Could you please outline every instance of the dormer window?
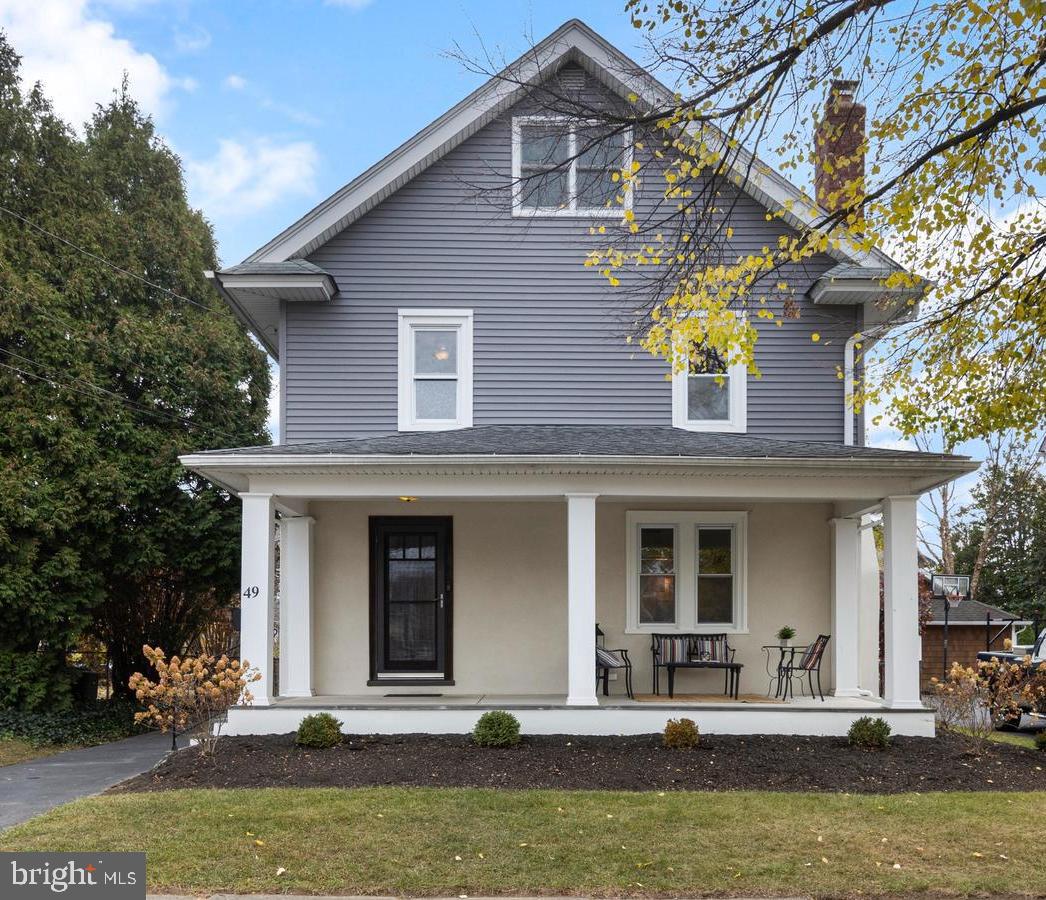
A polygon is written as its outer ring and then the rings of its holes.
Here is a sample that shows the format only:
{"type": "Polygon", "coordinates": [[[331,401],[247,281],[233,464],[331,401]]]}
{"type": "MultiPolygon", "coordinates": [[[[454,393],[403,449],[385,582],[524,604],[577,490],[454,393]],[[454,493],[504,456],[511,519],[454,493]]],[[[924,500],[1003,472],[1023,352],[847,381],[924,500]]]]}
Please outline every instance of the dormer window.
{"type": "Polygon", "coordinates": [[[673,423],[675,427],[693,431],[743,433],[747,430],[746,391],[747,372],[744,363],[729,365],[714,351],[696,347],[691,352],[688,364],[683,370],[673,373],[673,423]]]}
{"type": "Polygon", "coordinates": [[[400,309],[399,314],[399,342],[398,365],[399,372],[398,427],[400,431],[434,431],[470,427],[472,423],[472,310],[422,310],[400,309]]]}
{"type": "Polygon", "coordinates": [[[622,194],[623,204],[616,203],[622,182],[613,180],[613,173],[630,166],[632,154],[629,129],[614,133],[612,129],[563,117],[545,116],[527,116],[512,118],[512,168],[513,214],[525,216],[615,216],[631,206],[631,192],[622,194]]]}

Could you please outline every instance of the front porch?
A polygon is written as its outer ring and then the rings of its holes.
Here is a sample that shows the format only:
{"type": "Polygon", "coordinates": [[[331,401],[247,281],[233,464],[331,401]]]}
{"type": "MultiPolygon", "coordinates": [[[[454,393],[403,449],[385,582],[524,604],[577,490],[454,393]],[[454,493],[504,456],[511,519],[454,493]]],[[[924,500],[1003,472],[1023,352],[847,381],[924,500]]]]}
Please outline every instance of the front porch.
{"type": "Polygon", "coordinates": [[[201,454],[185,463],[239,494],[243,502],[241,654],[261,671],[253,707],[230,712],[232,733],[290,731],[307,712],[329,709],[354,733],[469,731],[484,708],[509,708],[531,733],[634,734],[661,730],[667,718],[690,715],[706,733],[842,734],[860,715],[883,714],[901,734],[932,734],[934,720],[919,699],[916,579],[916,501],[919,492],[971,468],[968,460],[820,445],[788,445],[755,438],[667,434],[659,438],[682,456],[653,455],[651,429],[478,429],[457,433],[201,454]],[[677,670],[675,700],[627,700],[622,679],[610,682],[611,697],[597,695],[595,656],[597,622],[609,648],[625,648],[632,658],[636,695],[652,691],[651,634],[725,634],[742,668],[741,689],[748,702],[723,702],[707,696],[724,690],[721,670],[677,670]],[[826,700],[764,701],[773,667],[775,633],[783,624],[795,627],[800,645],[831,634],[821,672],[826,700]],[[884,530],[883,686],[880,690],[879,566],[867,516],[881,510],[884,530]],[[487,451],[486,446],[529,437],[540,447],[557,441],[556,453],[487,451]],[[481,442],[484,452],[464,453],[461,442],[481,442]],[[612,456],[603,451],[608,433],[619,442],[612,456]],[[274,536],[279,525],[278,604],[274,536]]]}

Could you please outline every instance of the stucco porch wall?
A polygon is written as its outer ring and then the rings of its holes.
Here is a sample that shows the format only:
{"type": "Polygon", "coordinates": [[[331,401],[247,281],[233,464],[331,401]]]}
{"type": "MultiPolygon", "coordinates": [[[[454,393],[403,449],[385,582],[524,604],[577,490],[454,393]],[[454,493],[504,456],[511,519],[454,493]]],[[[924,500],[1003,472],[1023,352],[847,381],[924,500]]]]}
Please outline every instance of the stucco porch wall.
{"type": "MultiPolygon", "coordinates": [[[[374,515],[453,516],[453,686],[432,687],[446,694],[559,694],[567,690],[567,512],[565,501],[486,502],[313,501],[309,510],[314,519],[314,689],[317,694],[386,694],[389,686],[369,687],[369,582],[368,517],[374,515]]],[[[748,631],[730,638],[745,669],[741,691],[759,693],[768,687],[761,645],[772,642],[774,633],[782,624],[793,624],[803,642],[830,630],[830,503],[707,503],[696,500],[667,504],[597,503],[597,618],[610,646],[630,649],[637,693],[651,690],[649,636],[626,633],[626,511],[648,509],[748,511],[748,631]]],[[[677,692],[721,692],[722,675],[714,672],[681,672],[677,679],[677,692]]],[[[824,690],[830,689],[830,666],[823,666],[824,690]]],[[[623,692],[623,683],[611,682],[612,694],[623,692]]]]}

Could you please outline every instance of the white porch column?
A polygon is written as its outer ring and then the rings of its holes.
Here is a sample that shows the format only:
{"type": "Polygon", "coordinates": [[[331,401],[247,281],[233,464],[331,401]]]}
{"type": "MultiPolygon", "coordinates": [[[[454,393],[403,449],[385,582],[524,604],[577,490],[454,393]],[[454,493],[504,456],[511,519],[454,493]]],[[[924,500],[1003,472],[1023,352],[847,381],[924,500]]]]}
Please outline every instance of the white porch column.
{"type": "Polygon", "coordinates": [[[305,697],[313,695],[312,674],[312,534],[313,518],[308,516],[284,516],[280,519],[281,537],[280,623],[280,696],[305,697]]]}
{"type": "Polygon", "coordinates": [[[240,495],[242,502],[241,563],[241,598],[240,656],[263,676],[249,687],[256,706],[267,706],[272,699],[273,677],[274,560],[274,497],[270,494],[244,493],[240,495]]]}
{"type": "Polygon", "coordinates": [[[845,697],[855,697],[864,695],[859,686],[859,665],[861,642],[859,614],[859,555],[860,521],[852,518],[832,518],[831,523],[832,546],[831,561],[832,626],[834,695],[845,697]]]}
{"type": "Polygon", "coordinates": [[[917,496],[900,496],[885,498],[882,504],[884,532],[884,607],[885,705],[891,708],[916,708],[922,706],[919,688],[919,667],[921,644],[918,627],[917,572],[917,496]]]}
{"type": "Polygon", "coordinates": [[[567,494],[568,537],[568,705],[585,706],[598,705],[595,686],[595,638],[596,616],[595,609],[596,587],[596,494],[567,494]]]}
{"type": "Polygon", "coordinates": [[[859,630],[861,638],[859,685],[867,694],[878,697],[880,693],[880,620],[880,567],[871,517],[863,516],[861,524],[859,542],[860,583],[859,590],[859,630]]]}

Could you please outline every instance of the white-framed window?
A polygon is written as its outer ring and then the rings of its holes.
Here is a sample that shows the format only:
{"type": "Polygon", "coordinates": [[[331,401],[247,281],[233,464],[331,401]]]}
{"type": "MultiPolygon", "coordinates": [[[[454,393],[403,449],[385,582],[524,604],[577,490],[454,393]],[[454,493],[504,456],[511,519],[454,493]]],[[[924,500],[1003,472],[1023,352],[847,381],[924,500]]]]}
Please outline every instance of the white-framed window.
{"type": "Polygon", "coordinates": [[[512,120],[512,210],[516,216],[620,216],[623,209],[632,209],[632,191],[623,192],[621,205],[615,200],[622,189],[622,182],[613,180],[612,173],[631,167],[633,156],[631,128],[616,132],[606,126],[561,116],[516,116],[512,120]]]}
{"type": "Polygon", "coordinates": [[[745,433],[747,429],[747,370],[743,362],[727,366],[713,355],[695,351],[685,367],[673,372],[672,389],[673,425],[678,428],[694,431],[745,433]]]}
{"type": "Polygon", "coordinates": [[[472,310],[416,309],[400,309],[398,313],[398,427],[400,431],[434,431],[470,427],[473,419],[472,406],[473,385],[472,368],[472,310]]]}
{"type": "Polygon", "coordinates": [[[627,516],[627,545],[626,549],[627,585],[626,631],[630,633],[670,632],[697,633],[739,633],[747,631],[747,513],[728,511],[628,511],[627,516]]]}

